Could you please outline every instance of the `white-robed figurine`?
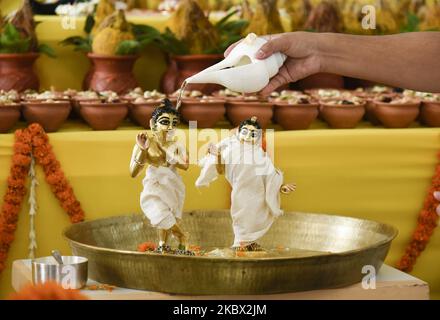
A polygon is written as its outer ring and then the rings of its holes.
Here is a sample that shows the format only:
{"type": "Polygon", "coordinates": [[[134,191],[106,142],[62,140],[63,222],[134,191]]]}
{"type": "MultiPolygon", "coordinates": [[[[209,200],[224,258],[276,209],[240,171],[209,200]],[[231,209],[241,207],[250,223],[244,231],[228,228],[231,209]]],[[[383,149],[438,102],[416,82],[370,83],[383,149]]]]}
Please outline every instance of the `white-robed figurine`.
{"type": "Polygon", "coordinates": [[[261,148],[262,132],[261,127],[257,121],[256,116],[242,122],[239,127],[237,133],[223,140],[219,144],[209,146],[208,155],[200,161],[202,169],[199,177],[196,182],[196,187],[207,186],[217,178],[218,174],[225,174],[226,178],[232,187],[231,200],[231,213],[235,238],[233,245],[234,249],[246,251],[257,251],[261,250],[257,242],[270,228],[275,219],[284,213],[280,208],[280,193],[288,194],[296,189],[296,184],[283,184],[283,175],[281,171],[275,168],[272,161],[266,152],[261,148]]]}
{"type": "Polygon", "coordinates": [[[189,166],[187,152],[183,146],[177,142],[174,133],[179,120],[179,113],[166,98],[161,105],[155,109],[150,120],[151,136],[146,133],[141,133],[137,136],[130,163],[130,172],[132,177],[136,177],[142,170],[147,163],[148,165],[143,183],[143,190],[140,196],[140,205],[144,214],[150,221],[153,227],[158,228],[159,242],[159,251],[171,250],[167,244],[170,235],[174,235],[179,240],[179,249],[186,250],[187,238],[180,224],[185,195],[185,187],[177,169],[187,170],[189,166]]]}

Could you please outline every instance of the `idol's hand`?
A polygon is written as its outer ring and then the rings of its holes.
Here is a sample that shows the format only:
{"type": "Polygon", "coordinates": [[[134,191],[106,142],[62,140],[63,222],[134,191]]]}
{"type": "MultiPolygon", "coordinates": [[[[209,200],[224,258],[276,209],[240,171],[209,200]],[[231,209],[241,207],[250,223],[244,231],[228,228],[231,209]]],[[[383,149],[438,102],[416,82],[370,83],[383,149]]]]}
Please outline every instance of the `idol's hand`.
{"type": "Polygon", "coordinates": [[[218,147],[217,149],[217,146],[212,143],[210,143],[208,147],[208,153],[215,156],[218,156],[220,151],[218,147]]]}
{"type": "Polygon", "coordinates": [[[139,133],[137,136],[137,143],[141,149],[146,150],[149,148],[150,142],[149,138],[148,137],[145,133],[139,133]]]}
{"type": "Polygon", "coordinates": [[[280,189],[280,192],[287,195],[287,194],[291,194],[289,193],[296,191],[296,184],[292,183],[287,183],[289,184],[283,184],[280,189]]]}

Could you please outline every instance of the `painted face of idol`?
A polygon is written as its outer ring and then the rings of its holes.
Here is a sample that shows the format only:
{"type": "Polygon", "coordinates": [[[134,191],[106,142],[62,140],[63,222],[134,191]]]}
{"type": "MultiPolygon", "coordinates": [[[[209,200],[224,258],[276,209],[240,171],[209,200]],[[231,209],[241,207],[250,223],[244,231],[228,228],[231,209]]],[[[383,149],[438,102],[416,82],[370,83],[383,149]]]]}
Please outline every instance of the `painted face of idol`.
{"type": "Polygon", "coordinates": [[[175,130],[179,122],[178,116],[174,114],[168,113],[164,113],[159,116],[154,124],[153,128],[153,132],[160,137],[160,138],[169,140],[170,139],[174,136],[175,130]]]}
{"type": "Polygon", "coordinates": [[[247,125],[242,126],[239,132],[239,138],[240,142],[244,143],[248,143],[255,144],[257,143],[261,135],[261,130],[254,126],[250,124],[245,124],[247,125]]]}

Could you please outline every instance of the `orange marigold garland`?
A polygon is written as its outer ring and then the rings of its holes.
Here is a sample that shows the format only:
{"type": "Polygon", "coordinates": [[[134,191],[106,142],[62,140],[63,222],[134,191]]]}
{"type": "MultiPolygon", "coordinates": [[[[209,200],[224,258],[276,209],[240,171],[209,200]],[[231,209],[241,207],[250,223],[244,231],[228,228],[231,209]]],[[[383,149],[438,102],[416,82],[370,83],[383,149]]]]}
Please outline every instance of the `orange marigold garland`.
{"type": "MultiPolygon", "coordinates": [[[[434,191],[440,191],[440,164],[437,164],[434,176],[432,179],[432,183],[424,202],[424,206],[418,217],[418,223],[411,239],[410,243],[405,250],[405,253],[396,266],[401,270],[407,272],[412,271],[418,257],[425,248],[438,223],[439,216],[437,213],[436,209],[440,202],[434,197],[434,191]]],[[[440,152],[437,157],[440,159],[440,152]]]]}
{"type": "Polygon", "coordinates": [[[41,126],[37,124],[33,124],[29,126],[29,130],[32,134],[33,154],[36,160],[36,163],[42,166],[44,171],[47,183],[51,186],[51,190],[59,201],[61,206],[68,214],[72,223],[80,222],[84,220],[84,213],[79,202],[75,196],[72,188],[67,180],[55,155],[53,152],[52,148],[48,141],[48,137],[41,126]]]}
{"type": "Polygon", "coordinates": [[[7,189],[3,199],[3,204],[1,209],[0,224],[0,272],[4,271],[8,252],[11,244],[14,239],[14,233],[17,226],[18,216],[23,201],[26,194],[26,187],[25,185],[27,173],[29,169],[31,161],[31,142],[32,138],[26,130],[17,130],[15,134],[14,154],[12,158],[12,164],[10,170],[10,174],[7,181],[7,189]]]}
{"type": "Polygon", "coordinates": [[[40,164],[43,168],[47,181],[62,207],[68,214],[72,223],[80,222],[84,220],[84,212],[74,194],[72,188],[66,178],[54,154],[47,135],[39,124],[32,124],[28,128],[21,130],[17,130],[15,134],[14,153],[10,170],[10,174],[7,181],[7,190],[4,196],[0,214],[0,273],[5,269],[7,256],[10,246],[14,239],[14,233],[17,226],[18,218],[22,203],[26,194],[26,179],[31,163],[31,153],[35,157],[37,164],[40,164]]]}

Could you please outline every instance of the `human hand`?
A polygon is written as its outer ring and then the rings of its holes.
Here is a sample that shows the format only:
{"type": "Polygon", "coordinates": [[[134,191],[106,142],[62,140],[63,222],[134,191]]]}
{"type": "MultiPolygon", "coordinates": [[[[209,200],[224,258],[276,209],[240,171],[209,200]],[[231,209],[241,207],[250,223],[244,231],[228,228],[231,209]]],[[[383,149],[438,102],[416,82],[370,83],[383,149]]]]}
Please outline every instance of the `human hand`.
{"type": "Polygon", "coordinates": [[[141,149],[145,150],[148,149],[149,145],[150,145],[150,141],[148,137],[145,133],[139,133],[136,139],[137,143],[141,149]]]}
{"type": "MultiPolygon", "coordinates": [[[[321,66],[320,57],[318,53],[318,34],[307,32],[291,32],[265,36],[264,37],[268,42],[262,46],[256,55],[256,59],[264,59],[277,52],[281,52],[285,54],[287,58],[284,64],[276,75],[271,79],[269,83],[261,92],[262,95],[267,95],[281,86],[290,82],[295,82],[310,75],[317,73],[321,71],[321,66]]],[[[225,51],[224,55],[227,56],[231,51],[241,40],[233,44],[225,51]]]]}
{"type": "Polygon", "coordinates": [[[289,184],[283,184],[280,189],[280,192],[287,195],[287,194],[291,194],[289,193],[296,191],[296,184],[292,183],[287,183],[289,184]]]}

